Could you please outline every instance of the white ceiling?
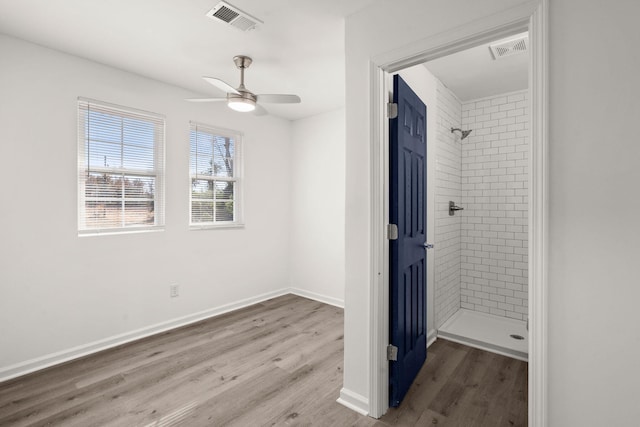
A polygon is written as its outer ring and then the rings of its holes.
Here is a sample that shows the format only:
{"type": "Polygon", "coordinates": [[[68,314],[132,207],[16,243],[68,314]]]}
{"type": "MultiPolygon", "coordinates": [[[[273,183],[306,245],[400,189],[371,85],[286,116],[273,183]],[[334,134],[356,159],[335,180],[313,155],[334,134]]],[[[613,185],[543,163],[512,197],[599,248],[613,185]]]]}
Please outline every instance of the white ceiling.
{"type": "Polygon", "coordinates": [[[528,85],[528,71],[529,57],[528,52],[494,60],[489,48],[490,44],[514,38],[518,36],[511,37],[456,53],[425,63],[426,68],[455,94],[462,102],[508,92],[526,89],[528,85]]]}
{"type": "MultiPolygon", "coordinates": [[[[204,16],[219,0],[0,0],[0,32],[42,45],[191,90],[195,96],[222,96],[222,92],[202,80],[203,75],[218,77],[237,87],[239,81],[239,73],[232,61],[233,55],[246,54],[255,60],[246,73],[246,86],[255,93],[294,93],[301,96],[303,103],[295,105],[267,105],[268,110],[274,115],[293,120],[344,107],[345,80],[344,75],[344,17],[379,0],[228,0],[231,4],[264,21],[256,30],[244,32],[204,16]]],[[[463,101],[526,88],[528,55],[518,55],[494,61],[486,44],[426,63],[427,68],[463,101]]]]}
{"type": "Polygon", "coordinates": [[[0,0],[0,32],[42,45],[191,90],[202,96],[221,96],[222,92],[202,80],[203,75],[218,77],[237,87],[240,74],[232,61],[233,56],[243,53],[255,59],[245,76],[245,85],[254,93],[296,93],[302,98],[302,103],[295,105],[266,105],[270,113],[292,120],[339,108],[344,105],[344,18],[377,0],[229,0],[229,3],[265,22],[254,31],[244,32],[204,16],[219,0],[0,0]]]}

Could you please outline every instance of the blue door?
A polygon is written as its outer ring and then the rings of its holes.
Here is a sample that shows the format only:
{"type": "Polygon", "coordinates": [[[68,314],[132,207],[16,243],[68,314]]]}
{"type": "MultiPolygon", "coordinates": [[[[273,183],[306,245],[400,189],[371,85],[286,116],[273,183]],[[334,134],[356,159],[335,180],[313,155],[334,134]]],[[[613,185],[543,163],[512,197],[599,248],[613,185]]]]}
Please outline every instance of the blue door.
{"type": "Polygon", "coordinates": [[[398,407],[426,359],[426,252],[425,245],[426,232],[426,106],[404,81],[397,75],[393,75],[393,100],[398,106],[398,117],[390,120],[390,224],[397,224],[397,239],[390,241],[390,344],[397,347],[397,360],[390,362],[390,381],[389,388],[390,406],[398,407]]]}

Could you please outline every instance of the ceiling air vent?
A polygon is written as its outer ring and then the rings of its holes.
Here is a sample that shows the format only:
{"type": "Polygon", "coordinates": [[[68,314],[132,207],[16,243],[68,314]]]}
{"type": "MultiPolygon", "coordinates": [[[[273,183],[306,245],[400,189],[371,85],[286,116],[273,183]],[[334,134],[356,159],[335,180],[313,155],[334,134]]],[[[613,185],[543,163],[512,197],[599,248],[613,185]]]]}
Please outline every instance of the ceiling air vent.
{"type": "Polygon", "coordinates": [[[248,31],[254,29],[257,24],[262,24],[262,21],[244,12],[231,4],[221,1],[205,15],[211,18],[222,21],[242,31],[248,31]]]}
{"type": "Polygon", "coordinates": [[[489,46],[492,53],[494,59],[498,59],[502,58],[527,52],[528,48],[528,35],[524,34],[511,39],[503,40],[489,46]]]}

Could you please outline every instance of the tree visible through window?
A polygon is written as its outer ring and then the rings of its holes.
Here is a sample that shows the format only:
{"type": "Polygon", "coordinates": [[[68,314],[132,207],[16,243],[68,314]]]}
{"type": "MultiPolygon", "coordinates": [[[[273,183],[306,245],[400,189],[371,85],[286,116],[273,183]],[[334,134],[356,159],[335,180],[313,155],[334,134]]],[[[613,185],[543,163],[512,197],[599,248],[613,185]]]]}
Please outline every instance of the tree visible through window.
{"type": "Polygon", "coordinates": [[[190,138],[191,214],[191,222],[192,226],[213,225],[228,225],[239,224],[239,158],[240,134],[232,131],[225,131],[204,125],[191,123],[190,138]]]}
{"type": "Polygon", "coordinates": [[[159,116],[102,103],[80,99],[79,104],[79,138],[78,158],[79,180],[79,232],[84,233],[109,232],[156,228],[164,225],[164,207],[162,194],[164,161],[164,119],[159,116]]]}

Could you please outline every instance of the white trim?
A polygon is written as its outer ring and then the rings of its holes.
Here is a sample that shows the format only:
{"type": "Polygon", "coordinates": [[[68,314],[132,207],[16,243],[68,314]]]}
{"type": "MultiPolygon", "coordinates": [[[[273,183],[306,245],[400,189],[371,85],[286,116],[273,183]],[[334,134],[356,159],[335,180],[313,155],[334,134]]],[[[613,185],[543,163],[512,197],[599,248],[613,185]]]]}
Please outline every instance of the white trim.
{"type": "Polygon", "coordinates": [[[547,317],[546,306],[547,282],[546,278],[548,189],[547,128],[548,103],[546,70],[548,66],[546,55],[548,51],[547,0],[532,0],[516,7],[475,21],[372,58],[370,86],[371,140],[372,159],[371,170],[372,226],[370,304],[370,364],[369,369],[370,399],[369,414],[377,419],[388,410],[388,385],[385,359],[378,356],[381,351],[380,344],[386,341],[388,334],[380,320],[388,310],[388,292],[385,297],[386,281],[381,285],[381,280],[387,273],[378,260],[384,256],[384,239],[380,237],[380,231],[386,226],[380,214],[387,205],[387,194],[382,177],[386,172],[377,156],[388,143],[388,135],[379,135],[385,118],[380,113],[380,95],[385,89],[384,73],[392,72],[507,36],[529,30],[532,43],[532,89],[531,93],[532,111],[532,164],[531,173],[534,179],[529,207],[531,214],[529,267],[530,271],[530,316],[535,326],[531,329],[529,376],[529,425],[533,427],[544,426],[546,422],[546,321],[547,317]]]}
{"type": "Polygon", "coordinates": [[[436,329],[431,329],[427,334],[427,345],[426,343],[427,348],[431,346],[437,339],[438,337],[438,333],[436,329]]]}
{"type": "Polygon", "coordinates": [[[346,407],[363,415],[369,415],[368,411],[369,405],[369,401],[363,396],[359,394],[345,388],[342,388],[340,392],[340,396],[337,400],[337,402],[346,407]]]}
{"type": "Polygon", "coordinates": [[[154,112],[149,111],[107,102],[90,98],[78,96],[77,101],[85,104],[89,104],[98,108],[105,107],[112,110],[117,110],[123,115],[129,115],[134,114],[165,121],[166,115],[154,112]]]}
{"type": "Polygon", "coordinates": [[[376,88],[371,94],[371,133],[372,137],[371,154],[371,178],[372,184],[371,207],[372,212],[371,231],[371,242],[372,288],[369,295],[371,308],[369,312],[370,336],[370,349],[369,372],[379,370],[379,375],[370,375],[369,388],[369,396],[376,396],[380,389],[383,394],[382,399],[369,400],[371,407],[367,410],[377,418],[386,411],[388,403],[388,383],[389,369],[386,356],[386,348],[389,343],[389,319],[388,304],[389,296],[388,292],[389,274],[388,262],[389,254],[389,245],[385,232],[389,219],[389,209],[386,196],[388,192],[388,143],[376,144],[376,141],[388,140],[388,120],[386,120],[386,104],[389,100],[384,98],[387,92],[385,74],[382,69],[372,62],[370,66],[370,80],[376,88]],[[381,333],[373,333],[374,329],[381,333]]]}
{"type": "Polygon", "coordinates": [[[191,130],[191,126],[196,126],[205,130],[209,132],[214,133],[217,135],[225,137],[235,137],[239,135],[240,137],[244,138],[245,135],[243,131],[240,131],[232,129],[216,126],[197,121],[191,120],[190,119],[189,124],[191,130]]]}
{"type": "Polygon", "coordinates": [[[305,290],[298,288],[293,287],[289,289],[289,293],[302,297],[310,299],[330,305],[335,306],[340,308],[344,308],[344,299],[340,299],[328,296],[305,290]]]}
{"type": "Polygon", "coordinates": [[[536,9],[540,0],[531,0],[515,7],[502,11],[491,16],[478,19],[464,24],[460,26],[408,44],[371,58],[373,62],[380,65],[386,72],[394,72],[435,59],[526,31],[522,24],[523,20],[528,20],[536,9]]]}
{"type": "Polygon", "coordinates": [[[530,165],[529,218],[529,266],[528,281],[529,303],[528,310],[530,314],[529,329],[529,399],[529,414],[528,425],[533,427],[546,426],[548,419],[547,387],[548,369],[547,339],[548,305],[548,278],[547,274],[549,230],[548,221],[549,197],[549,158],[548,115],[549,107],[548,58],[549,47],[548,32],[548,0],[541,0],[540,4],[532,16],[530,22],[531,69],[530,76],[531,133],[530,156],[530,165]]]}
{"type": "Polygon", "coordinates": [[[154,226],[143,228],[136,227],[126,228],[115,228],[112,230],[108,229],[94,230],[88,230],[78,231],[78,237],[88,237],[131,234],[140,233],[161,232],[165,231],[165,225],[161,226],[154,226]]]}
{"type": "Polygon", "coordinates": [[[0,368],[0,382],[8,380],[88,355],[147,337],[153,335],[197,322],[284,295],[292,294],[339,307],[344,307],[344,301],[295,288],[286,288],[266,293],[214,308],[198,312],[121,334],[115,335],[107,338],[60,351],[5,367],[0,368]]]}
{"type": "Polygon", "coordinates": [[[188,226],[190,231],[199,230],[227,229],[232,229],[245,228],[245,223],[218,223],[220,224],[212,223],[198,223],[202,225],[193,224],[188,226]]]}

